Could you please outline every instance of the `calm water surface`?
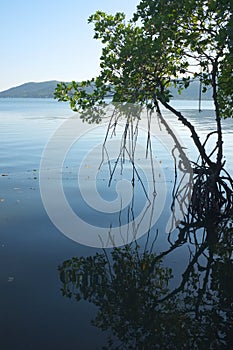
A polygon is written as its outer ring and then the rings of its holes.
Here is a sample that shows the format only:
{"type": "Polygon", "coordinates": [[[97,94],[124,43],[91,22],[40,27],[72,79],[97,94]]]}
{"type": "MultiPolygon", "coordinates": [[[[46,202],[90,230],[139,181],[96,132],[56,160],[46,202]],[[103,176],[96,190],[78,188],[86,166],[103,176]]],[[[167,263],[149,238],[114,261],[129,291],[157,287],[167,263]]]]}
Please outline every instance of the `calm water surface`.
{"type": "MultiPolygon", "coordinates": [[[[40,194],[39,183],[39,171],[41,158],[45,145],[54,132],[62,123],[73,115],[68,106],[49,99],[0,99],[0,266],[0,339],[1,349],[8,350],[70,349],[99,349],[104,345],[107,332],[102,332],[97,328],[91,325],[91,320],[95,317],[97,309],[93,304],[83,300],[79,302],[62,296],[61,289],[62,285],[59,276],[58,267],[66,260],[76,257],[93,255],[103,250],[79,244],[67,238],[52,224],[43,206],[40,194]]],[[[203,102],[203,109],[202,113],[197,113],[198,101],[173,101],[174,105],[181,107],[199,131],[202,139],[205,133],[212,130],[211,103],[207,101],[203,102]]],[[[64,165],[64,179],[66,194],[70,201],[74,200],[73,193],[78,197],[81,194],[77,192],[75,156],[81,157],[76,148],[64,165]]],[[[174,288],[179,284],[185,263],[189,258],[189,249],[182,249],[167,256],[164,265],[173,267],[174,277],[169,285],[174,288]]],[[[233,171],[232,153],[233,149],[232,138],[233,130],[232,119],[224,121],[224,153],[227,160],[226,168],[232,175],[233,171]]],[[[196,155],[190,136],[185,129],[168,113],[164,110],[164,115],[180,137],[188,155],[195,159],[196,155]]],[[[169,215],[169,204],[167,204],[161,217],[153,229],[160,233],[154,245],[154,252],[158,253],[170,247],[164,232],[164,223],[169,215]]],[[[172,190],[172,164],[168,162],[166,179],[168,192],[172,190]]],[[[145,246],[147,237],[142,237],[138,243],[145,246]]],[[[82,209],[87,216],[96,216],[86,209],[82,209]]],[[[160,157],[166,162],[166,155],[161,154],[160,157]]],[[[88,144],[84,143],[83,147],[88,149],[88,144]]],[[[142,201],[139,193],[138,202],[142,201]]]]}

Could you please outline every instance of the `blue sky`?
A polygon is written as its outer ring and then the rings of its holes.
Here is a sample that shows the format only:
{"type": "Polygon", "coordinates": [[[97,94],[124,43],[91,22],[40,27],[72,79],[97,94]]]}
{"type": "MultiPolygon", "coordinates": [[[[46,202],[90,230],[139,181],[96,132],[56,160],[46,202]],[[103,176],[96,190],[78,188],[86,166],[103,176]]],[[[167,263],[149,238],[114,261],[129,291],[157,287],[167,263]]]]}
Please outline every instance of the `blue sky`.
{"type": "Polygon", "coordinates": [[[98,72],[98,65],[101,49],[101,45],[99,41],[93,39],[93,28],[91,24],[87,24],[88,17],[97,10],[101,10],[110,13],[121,12],[125,12],[129,18],[135,10],[139,0],[0,0],[0,91],[31,81],[40,81],[55,80],[66,81],[75,80],[80,81],[95,76],[98,72]]]}

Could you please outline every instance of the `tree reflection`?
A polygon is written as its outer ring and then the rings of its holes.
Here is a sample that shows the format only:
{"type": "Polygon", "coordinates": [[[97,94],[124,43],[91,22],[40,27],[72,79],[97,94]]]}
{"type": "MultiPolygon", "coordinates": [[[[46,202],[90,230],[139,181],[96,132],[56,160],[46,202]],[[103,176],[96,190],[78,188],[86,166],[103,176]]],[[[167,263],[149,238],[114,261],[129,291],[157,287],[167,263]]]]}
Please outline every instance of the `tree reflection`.
{"type": "Polygon", "coordinates": [[[92,323],[102,330],[109,330],[111,334],[106,349],[230,349],[233,345],[233,288],[232,284],[233,276],[233,223],[232,216],[218,221],[213,228],[207,221],[201,222],[197,220],[190,222],[190,213],[170,238],[170,248],[158,254],[142,247],[135,242],[125,246],[116,248],[88,257],[76,257],[66,261],[59,267],[60,277],[62,284],[62,292],[64,296],[87,300],[98,307],[98,313],[92,323]],[[165,259],[171,252],[188,247],[190,254],[189,260],[183,271],[180,281],[176,287],[172,287],[173,270],[166,266],[165,259]]]}
{"type": "MultiPolygon", "coordinates": [[[[161,252],[156,245],[156,236],[153,232],[153,228],[149,227],[146,243],[142,238],[138,241],[98,253],[88,257],[75,257],[64,262],[59,268],[63,296],[78,300],[85,299],[99,308],[93,324],[103,331],[108,330],[110,335],[105,349],[136,349],[140,350],[163,349],[229,349],[233,348],[233,260],[233,182],[229,174],[221,167],[221,173],[210,171],[203,160],[194,164],[194,178],[189,170],[186,156],[176,137],[158,110],[159,121],[166,130],[171,140],[171,153],[174,157],[175,170],[179,169],[181,174],[188,177],[189,181],[182,181],[182,176],[175,182],[173,192],[171,227],[175,227],[180,218],[173,209],[177,206],[184,217],[175,231],[170,230],[167,236],[168,248],[161,252]],[[184,255],[189,252],[187,261],[183,263],[181,275],[173,278],[177,273],[176,269],[168,265],[167,258],[174,253],[184,255]],[[177,159],[175,151],[180,155],[177,159]]],[[[122,137],[119,160],[123,159],[127,151],[133,166],[132,171],[134,176],[135,146],[137,142],[138,128],[137,119],[135,129],[130,113],[122,137]]],[[[106,140],[111,131],[115,132],[118,120],[112,117],[106,136],[106,140]]],[[[150,146],[151,136],[148,129],[148,151],[153,150],[150,146]]],[[[103,144],[103,154],[108,155],[106,143],[103,144]]],[[[114,166],[110,172],[110,182],[115,170],[114,166]]],[[[135,229],[135,239],[137,236],[137,229],[135,229]]],[[[149,155],[153,160],[153,152],[149,155]]],[[[134,217],[133,205],[131,211],[134,217]]]]}

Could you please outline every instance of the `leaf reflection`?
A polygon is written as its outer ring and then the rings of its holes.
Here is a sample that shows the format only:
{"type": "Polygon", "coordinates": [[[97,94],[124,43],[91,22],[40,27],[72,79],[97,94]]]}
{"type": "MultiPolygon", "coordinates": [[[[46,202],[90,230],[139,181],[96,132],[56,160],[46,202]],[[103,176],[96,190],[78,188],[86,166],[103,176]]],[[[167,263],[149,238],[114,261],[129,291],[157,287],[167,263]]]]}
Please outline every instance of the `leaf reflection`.
{"type": "Polygon", "coordinates": [[[111,332],[106,349],[230,349],[233,343],[233,287],[231,282],[233,278],[233,221],[231,217],[219,223],[216,227],[217,241],[209,243],[207,227],[194,227],[194,223],[180,225],[177,238],[168,250],[158,254],[143,249],[136,242],[122,247],[114,248],[110,251],[104,251],[93,256],[85,257],[76,257],[66,261],[59,267],[63,295],[70,298],[74,297],[77,301],[81,299],[87,300],[98,307],[98,312],[93,324],[102,330],[110,330],[111,332]],[[190,252],[190,258],[188,264],[184,267],[180,284],[173,290],[170,286],[173,275],[172,269],[164,265],[164,258],[173,251],[181,248],[184,244],[188,245],[190,252]]]}
{"type": "MultiPolygon", "coordinates": [[[[190,186],[190,180],[184,187],[182,181],[174,183],[171,221],[177,223],[174,207],[178,204],[184,217],[175,231],[169,231],[167,238],[168,248],[162,251],[155,245],[158,233],[154,227],[149,228],[146,242],[142,239],[120,247],[115,247],[87,257],[74,257],[62,263],[59,267],[62,295],[78,301],[84,299],[94,304],[99,309],[92,323],[103,331],[109,330],[108,344],[102,349],[188,349],[229,349],[233,348],[233,259],[233,213],[232,194],[233,182],[229,174],[225,173],[214,178],[212,173],[209,174],[205,167],[196,166],[193,187],[190,186]],[[174,283],[174,277],[177,272],[165,260],[175,252],[180,256],[188,251],[189,257],[186,263],[182,262],[182,271],[174,283]],[[186,203],[184,199],[191,196],[191,200],[186,203]]],[[[161,115],[160,122],[167,130],[174,143],[173,149],[178,151],[180,160],[177,166],[187,174],[186,155],[161,115]]],[[[125,150],[125,142],[121,148],[125,150]]]]}

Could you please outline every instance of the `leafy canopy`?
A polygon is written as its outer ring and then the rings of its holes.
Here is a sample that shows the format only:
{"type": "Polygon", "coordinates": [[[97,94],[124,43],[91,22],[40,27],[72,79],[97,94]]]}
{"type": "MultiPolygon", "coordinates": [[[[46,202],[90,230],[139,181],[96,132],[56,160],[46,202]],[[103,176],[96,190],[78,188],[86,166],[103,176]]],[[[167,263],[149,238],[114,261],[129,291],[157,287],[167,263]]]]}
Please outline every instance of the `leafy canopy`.
{"type": "Polygon", "coordinates": [[[102,41],[103,48],[100,60],[101,74],[95,78],[85,81],[80,84],[73,82],[67,85],[63,83],[58,85],[55,95],[59,100],[69,101],[72,109],[82,111],[97,104],[103,104],[106,95],[111,95],[114,102],[121,102],[140,103],[152,108],[156,105],[158,101],[166,105],[171,98],[170,87],[174,84],[181,92],[195,79],[201,79],[203,94],[208,88],[213,88],[213,96],[215,104],[221,117],[232,117],[233,97],[233,27],[232,4],[230,0],[185,0],[181,2],[174,0],[142,0],[139,4],[136,12],[131,20],[127,22],[123,13],[118,13],[111,15],[98,11],[87,20],[94,25],[94,38],[102,41]],[[85,87],[92,86],[92,92],[86,92],[85,87]]]}

